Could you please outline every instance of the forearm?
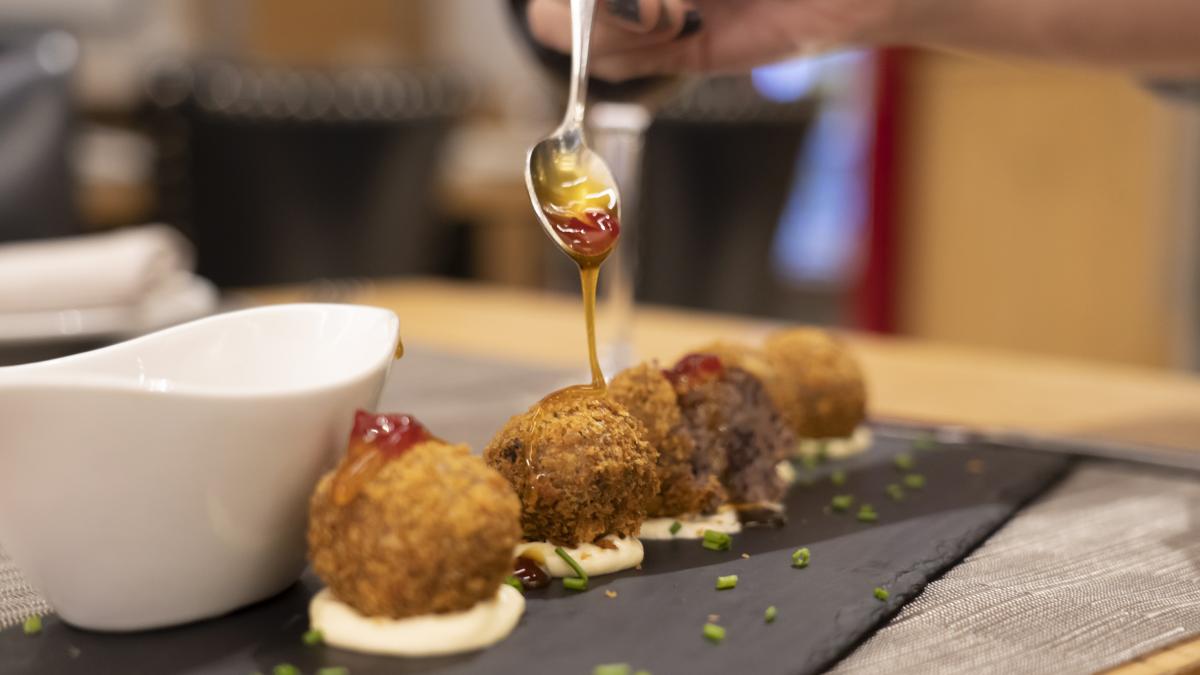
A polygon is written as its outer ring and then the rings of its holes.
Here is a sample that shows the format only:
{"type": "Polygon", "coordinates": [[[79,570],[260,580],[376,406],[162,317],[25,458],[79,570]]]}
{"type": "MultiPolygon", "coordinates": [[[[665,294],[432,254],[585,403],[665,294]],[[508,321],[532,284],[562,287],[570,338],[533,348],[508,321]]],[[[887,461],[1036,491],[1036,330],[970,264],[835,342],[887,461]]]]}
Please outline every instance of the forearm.
{"type": "Polygon", "coordinates": [[[1200,0],[899,0],[897,14],[880,41],[919,44],[1129,68],[1153,75],[1200,76],[1200,0]]]}

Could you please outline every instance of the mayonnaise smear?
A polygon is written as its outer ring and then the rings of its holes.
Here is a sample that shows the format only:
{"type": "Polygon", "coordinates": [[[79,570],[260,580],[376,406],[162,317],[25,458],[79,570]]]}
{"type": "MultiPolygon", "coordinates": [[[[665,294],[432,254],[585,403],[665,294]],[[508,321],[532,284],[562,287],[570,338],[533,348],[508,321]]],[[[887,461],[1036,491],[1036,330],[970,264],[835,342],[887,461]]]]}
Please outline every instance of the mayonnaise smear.
{"type": "MultiPolygon", "coordinates": [[[[578,562],[588,576],[596,576],[612,573],[635,567],[642,562],[644,555],[643,546],[637,538],[609,535],[603,538],[615,547],[608,548],[589,543],[580,544],[574,547],[563,547],[565,552],[578,562]]],[[[577,573],[555,552],[556,544],[540,542],[522,542],[515,548],[515,557],[524,557],[534,560],[553,577],[574,577],[577,573]]]]}
{"type": "Polygon", "coordinates": [[[323,589],[311,601],[309,610],[311,627],[321,632],[325,643],[335,647],[372,654],[415,657],[452,654],[480,649],[495,644],[511,633],[524,612],[525,600],[521,592],[506,584],[500,587],[496,595],[464,611],[444,614],[430,614],[398,619],[365,616],[336,598],[329,589],[323,589]]]}
{"type": "Polygon", "coordinates": [[[692,539],[702,539],[705,530],[712,530],[729,534],[737,534],[742,528],[736,510],[731,506],[723,506],[714,513],[709,515],[686,514],[676,517],[661,517],[647,519],[642,526],[638,537],[649,540],[692,539]],[[672,534],[671,529],[675,522],[679,522],[681,526],[676,533],[672,534]]]}
{"type": "Polygon", "coordinates": [[[801,439],[797,444],[796,456],[814,455],[818,454],[823,446],[826,454],[829,458],[842,458],[854,455],[864,451],[872,444],[872,434],[870,428],[865,425],[859,425],[851,436],[842,438],[833,438],[817,439],[811,438],[801,439]]]}

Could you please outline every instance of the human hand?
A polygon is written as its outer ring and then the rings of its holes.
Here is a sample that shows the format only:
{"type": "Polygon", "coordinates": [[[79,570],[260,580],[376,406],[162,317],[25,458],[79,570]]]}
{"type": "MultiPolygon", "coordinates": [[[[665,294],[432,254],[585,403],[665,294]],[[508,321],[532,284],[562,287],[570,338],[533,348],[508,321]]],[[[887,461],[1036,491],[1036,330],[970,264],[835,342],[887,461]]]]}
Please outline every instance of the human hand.
{"type": "MultiPolygon", "coordinates": [[[[683,72],[737,71],[832,45],[881,41],[896,22],[902,0],[601,0],[593,30],[591,49],[591,73],[604,80],[619,81],[645,76],[683,72]]],[[[543,44],[564,54],[570,50],[570,23],[569,0],[531,0],[526,11],[532,35],[543,44]]]]}

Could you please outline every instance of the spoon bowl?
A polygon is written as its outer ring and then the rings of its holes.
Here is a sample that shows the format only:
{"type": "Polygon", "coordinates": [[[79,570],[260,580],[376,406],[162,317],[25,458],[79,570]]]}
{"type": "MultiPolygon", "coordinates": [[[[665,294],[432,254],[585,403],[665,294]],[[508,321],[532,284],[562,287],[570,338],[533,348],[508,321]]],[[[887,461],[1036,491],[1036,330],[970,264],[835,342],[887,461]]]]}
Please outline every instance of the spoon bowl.
{"type": "Polygon", "coordinates": [[[562,217],[552,220],[552,216],[592,210],[620,218],[620,205],[619,192],[611,171],[602,158],[585,145],[581,133],[568,132],[562,135],[557,132],[536,144],[530,149],[527,159],[526,182],[535,212],[546,233],[569,257],[607,256],[612,247],[591,253],[579,234],[564,226],[562,217]]]}
{"type": "Polygon", "coordinates": [[[563,121],[554,132],[531,147],[527,155],[525,178],[532,205],[540,223],[554,242],[571,258],[597,264],[607,256],[616,240],[620,203],[618,186],[608,165],[587,146],[584,131],[587,77],[587,65],[591,28],[595,10],[595,0],[571,0],[572,38],[572,74],[566,112],[563,121]],[[589,215],[601,215],[601,222],[589,215]]]}
{"type": "Polygon", "coordinates": [[[313,487],[344,447],[356,408],[374,408],[398,342],[398,320],[392,312],[367,306],[304,304],[258,308],[209,317],[103,349],[40,363],[0,369],[0,544],[67,623],[86,628],[115,631],[155,628],[218,615],[277,593],[295,581],[305,566],[307,503],[313,487]]]}

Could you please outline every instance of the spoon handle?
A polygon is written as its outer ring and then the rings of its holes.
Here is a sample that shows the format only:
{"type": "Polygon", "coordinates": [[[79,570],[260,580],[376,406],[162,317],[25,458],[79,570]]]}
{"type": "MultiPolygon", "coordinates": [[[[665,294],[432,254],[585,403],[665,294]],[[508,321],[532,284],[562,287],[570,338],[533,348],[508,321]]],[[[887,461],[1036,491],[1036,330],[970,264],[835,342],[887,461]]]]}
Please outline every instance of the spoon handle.
{"type": "Polygon", "coordinates": [[[591,32],[595,9],[595,0],[570,0],[572,32],[572,56],[571,77],[567,108],[563,122],[563,128],[581,127],[584,120],[587,84],[587,71],[591,32]]]}

